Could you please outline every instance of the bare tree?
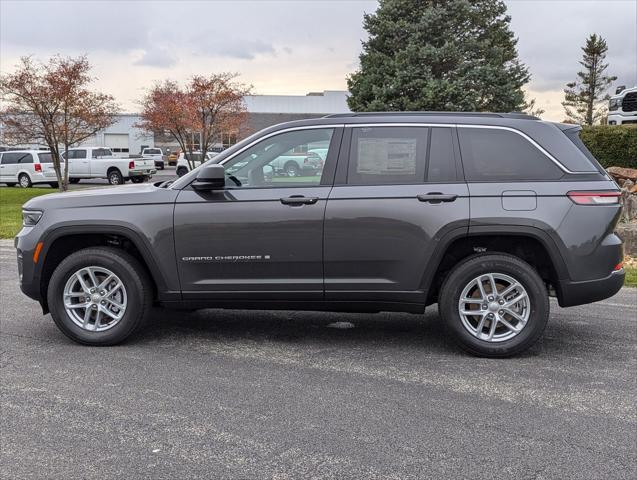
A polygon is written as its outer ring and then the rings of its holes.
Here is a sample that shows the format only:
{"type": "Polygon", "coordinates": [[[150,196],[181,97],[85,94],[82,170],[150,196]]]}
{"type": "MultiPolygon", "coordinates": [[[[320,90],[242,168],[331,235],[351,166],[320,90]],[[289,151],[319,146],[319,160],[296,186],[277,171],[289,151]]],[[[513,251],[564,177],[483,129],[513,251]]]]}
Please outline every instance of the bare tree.
{"type": "Polygon", "coordinates": [[[68,186],[68,162],[64,162],[64,170],[62,171],[60,145],[65,150],[91,137],[114,122],[118,107],[111,95],[90,91],[87,86],[94,80],[89,74],[91,67],[86,56],[81,56],[77,58],[54,56],[46,63],[36,62],[30,57],[23,57],[13,73],[0,76],[0,97],[4,106],[0,111],[0,120],[3,124],[5,140],[15,144],[36,143],[46,144],[51,151],[53,164],[60,190],[65,191],[68,186]]]}
{"type": "Polygon", "coordinates": [[[157,84],[140,100],[142,121],[136,126],[148,131],[167,133],[176,139],[185,155],[191,169],[195,167],[193,156],[194,146],[192,140],[193,135],[199,134],[201,138],[200,146],[203,156],[215,142],[221,141],[223,133],[236,133],[247,120],[246,108],[243,97],[250,93],[250,87],[236,82],[237,74],[222,73],[206,76],[193,76],[183,89],[178,83],[168,80],[157,84]]]}

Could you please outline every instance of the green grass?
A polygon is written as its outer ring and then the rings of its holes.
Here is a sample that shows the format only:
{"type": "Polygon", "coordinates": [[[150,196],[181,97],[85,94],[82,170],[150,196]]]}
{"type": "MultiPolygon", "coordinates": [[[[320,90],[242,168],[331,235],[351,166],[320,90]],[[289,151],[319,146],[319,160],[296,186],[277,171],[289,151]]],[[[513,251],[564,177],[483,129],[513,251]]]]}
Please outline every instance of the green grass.
{"type": "Polygon", "coordinates": [[[626,274],[624,286],[627,287],[637,287],[637,268],[635,267],[625,267],[625,270],[626,274]]]}
{"type": "Polygon", "coordinates": [[[21,209],[23,204],[33,197],[56,192],[56,189],[42,188],[33,188],[25,189],[13,187],[0,187],[0,239],[13,238],[18,233],[22,226],[22,220],[21,209]]]}

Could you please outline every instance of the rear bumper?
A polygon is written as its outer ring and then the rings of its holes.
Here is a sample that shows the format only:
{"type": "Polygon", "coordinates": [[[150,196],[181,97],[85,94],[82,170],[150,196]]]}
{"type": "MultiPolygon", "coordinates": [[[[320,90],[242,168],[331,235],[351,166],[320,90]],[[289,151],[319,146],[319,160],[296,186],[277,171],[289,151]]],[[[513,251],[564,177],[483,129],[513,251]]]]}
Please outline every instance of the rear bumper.
{"type": "Polygon", "coordinates": [[[145,176],[154,175],[156,172],[156,168],[151,168],[153,169],[140,169],[130,170],[129,173],[129,177],[145,176]]]}
{"type": "Polygon", "coordinates": [[[558,302],[561,307],[567,307],[591,303],[611,297],[617,293],[623,286],[625,277],[625,273],[623,269],[612,272],[609,276],[599,279],[576,282],[568,280],[561,281],[558,296],[558,302]]]}

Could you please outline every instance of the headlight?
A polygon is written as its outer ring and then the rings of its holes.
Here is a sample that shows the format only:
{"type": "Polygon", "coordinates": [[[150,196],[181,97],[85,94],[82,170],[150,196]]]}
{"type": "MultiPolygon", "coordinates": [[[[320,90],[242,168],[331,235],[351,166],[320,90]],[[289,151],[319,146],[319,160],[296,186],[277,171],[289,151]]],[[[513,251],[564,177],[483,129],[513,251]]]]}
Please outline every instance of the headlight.
{"type": "Polygon", "coordinates": [[[23,224],[25,226],[33,226],[37,224],[43,215],[43,211],[31,210],[22,210],[23,224]]]}
{"type": "Polygon", "coordinates": [[[609,110],[617,110],[620,106],[622,102],[622,99],[620,98],[616,98],[618,99],[610,99],[609,104],[609,110]]]}

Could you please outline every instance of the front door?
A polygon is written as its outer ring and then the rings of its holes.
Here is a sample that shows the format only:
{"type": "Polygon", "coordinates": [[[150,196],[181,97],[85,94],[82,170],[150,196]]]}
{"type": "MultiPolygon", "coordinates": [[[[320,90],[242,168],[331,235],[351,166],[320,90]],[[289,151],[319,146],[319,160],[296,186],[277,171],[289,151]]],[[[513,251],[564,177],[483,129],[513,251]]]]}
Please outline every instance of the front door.
{"type": "Polygon", "coordinates": [[[348,128],[343,144],[336,181],[327,203],[325,222],[325,300],[424,303],[426,299],[425,271],[434,259],[433,253],[438,241],[445,234],[466,234],[469,221],[469,203],[468,188],[462,177],[453,126],[353,126],[348,128]]]}
{"type": "Polygon", "coordinates": [[[87,154],[87,149],[75,149],[65,153],[63,157],[68,158],[69,166],[69,173],[70,177],[88,177],[90,174],[89,160],[87,154]]]}
{"type": "Polygon", "coordinates": [[[221,191],[199,192],[188,188],[181,191],[177,199],[174,215],[174,232],[178,267],[184,299],[319,300],[323,298],[323,222],[326,203],[333,180],[333,172],[342,133],[340,128],[313,128],[292,130],[271,135],[256,142],[223,163],[226,171],[226,187],[221,191]],[[329,150],[324,164],[306,160],[310,151],[321,148],[329,150]],[[280,168],[282,158],[296,163],[300,168],[288,171],[280,168]]]}

